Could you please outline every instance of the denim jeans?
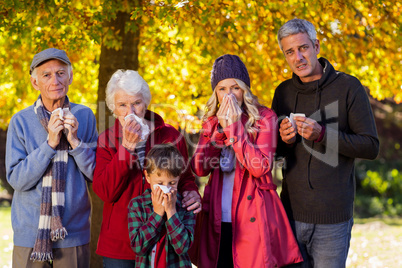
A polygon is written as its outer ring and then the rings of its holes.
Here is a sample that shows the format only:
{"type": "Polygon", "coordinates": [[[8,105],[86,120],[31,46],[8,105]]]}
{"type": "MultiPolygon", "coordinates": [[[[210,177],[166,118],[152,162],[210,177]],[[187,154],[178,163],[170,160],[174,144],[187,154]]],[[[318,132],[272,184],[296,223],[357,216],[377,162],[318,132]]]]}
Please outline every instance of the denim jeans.
{"type": "Polygon", "coordinates": [[[288,267],[299,267],[306,268],[315,267],[319,268],[323,267],[328,268],[345,268],[350,243],[351,235],[351,231],[353,224],[353,216],[349,221],[336,224],[314,224],[295,221],[290,221],[294,233],[304,260],[303,263],[292,265],[288,267]]]}
{"type": "Polygon", "coordinates": [[[131,268],[135,267],[135,260],[116,259],[105,257],[103,257],[103,268],[131,268]]]}

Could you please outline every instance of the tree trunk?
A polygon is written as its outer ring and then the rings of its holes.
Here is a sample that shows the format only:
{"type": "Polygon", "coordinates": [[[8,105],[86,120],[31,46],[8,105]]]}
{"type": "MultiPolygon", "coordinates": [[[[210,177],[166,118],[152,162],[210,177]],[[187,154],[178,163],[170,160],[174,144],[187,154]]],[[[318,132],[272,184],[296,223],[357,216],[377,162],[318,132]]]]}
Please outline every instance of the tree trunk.
{"type": "Polygon", "coordinates": [[[4,200],[9,202],[10,204],[11,202],[11,198],[14,191],[12,187],[9,184],[6,178],[5,159],[6,145],[6,141],[7,131],[2,129],[0,129],[0,187],[0,206],[2,205],[2,201],[4,200]],[[1,187],[5,189],[7,191],[5,192],[1,192],[1,187]]]}
{"type": "MultiPolygon", "coordinates": [[[[98,101],[97,115],[96,113],[99,134],[114,124],[114,118],[108,109],[105,102],[106,93],[105,92],[107,83],[114,72],[119,69],[125,69],[138,70],[138,48],[140,33],[139,26],[135,32],[131,31],[125,32],[125,28],[128,23],[133,23],[130,19],[130,13],[118,12],[115,20],[104,22],[104,27],[112,28],[116,32],[117,32],[122,41],[121,49],[107,48],[103,43],[101,47],[100,64],[99,74],[98,101]]],[[[102,218],[102,213],[103,203],[97,195],[93,191],[91,186],[90,188],[90,192],[92,199],[91,244],[90,242],[91,253],[91,267],[103,267],[101,257],[95,253],[101,226],[102,218]]]]}

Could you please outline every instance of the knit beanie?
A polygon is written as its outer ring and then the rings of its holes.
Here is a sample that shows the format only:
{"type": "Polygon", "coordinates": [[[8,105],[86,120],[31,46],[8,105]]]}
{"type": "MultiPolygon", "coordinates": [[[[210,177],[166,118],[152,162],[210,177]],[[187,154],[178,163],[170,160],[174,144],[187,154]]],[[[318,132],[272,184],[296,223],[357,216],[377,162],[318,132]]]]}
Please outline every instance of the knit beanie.
{"type": "Polygon", "coordinates": [[[225,79],[231,78],[238,79],[242,81],[250,88],[250,78],[246,67],[239,57],[235,55],[226,54],[221,56],[215,60],[211,73],[211,82],[212,90],[214,90],[217,84],[221,81],[225,79]]]}

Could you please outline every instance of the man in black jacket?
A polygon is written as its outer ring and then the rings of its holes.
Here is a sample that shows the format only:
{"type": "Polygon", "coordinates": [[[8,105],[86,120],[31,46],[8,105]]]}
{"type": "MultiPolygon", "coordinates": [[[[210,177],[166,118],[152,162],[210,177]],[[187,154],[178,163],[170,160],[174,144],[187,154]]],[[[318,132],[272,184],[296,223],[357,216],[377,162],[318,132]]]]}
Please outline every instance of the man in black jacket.
{"type": "Polygon", "coordinates": [[[359,80],[352,76],[335,70],[328,60],[316,57],[320,51],[320,44],[316,37],[316,30],[309,21],[298,19],[293,19],[284,24],[278,32],[278,42],[293,73],[292,78],[281,83],[276,90],[272,107],[280,120],[277,156],[284,156],[286,160],[283,171],[283,185],[281,198],[290,220],[304,260],[300,267],[345,267],[350,241],[353,222],[353,205],[355,193],[354,162],[356,158],[374,159],[378,155],[379,143],[373,115],[367,95],[359,80]]]}

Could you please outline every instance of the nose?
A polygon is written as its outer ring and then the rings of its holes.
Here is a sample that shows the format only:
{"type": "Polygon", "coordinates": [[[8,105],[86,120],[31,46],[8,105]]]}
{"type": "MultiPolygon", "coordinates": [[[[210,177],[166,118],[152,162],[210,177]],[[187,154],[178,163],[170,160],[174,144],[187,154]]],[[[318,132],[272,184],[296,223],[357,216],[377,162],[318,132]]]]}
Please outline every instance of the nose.
{"type": "Polygon", "coordinates": [[[134,105],[130,105],[130,112],[131,114],[135,114],[135,110],[134,105]]]}
{"type": "Polygon", "coordinates": [[[51,83],[55,85],[58,85],[60,81],[59,80],[58,76],[57,75],[53,75],[51,79],[51,83]]]}
{"type": "Polygon", "coordinates": [[[302,58],[303,60],[303,56],[301,52],[300,51],[296,51],[296,58],[299,62],[302,58]]]}

